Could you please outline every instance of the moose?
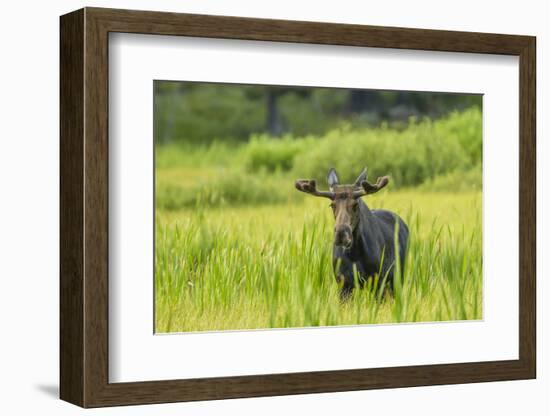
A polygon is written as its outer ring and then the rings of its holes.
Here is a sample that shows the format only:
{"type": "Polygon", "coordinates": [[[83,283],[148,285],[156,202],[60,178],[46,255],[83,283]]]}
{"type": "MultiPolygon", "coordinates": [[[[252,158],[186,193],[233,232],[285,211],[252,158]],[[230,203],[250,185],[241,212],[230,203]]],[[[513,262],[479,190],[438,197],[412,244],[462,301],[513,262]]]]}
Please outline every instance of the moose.
{"type": "Polygon", "coordinates": [[[350,297],[357,282],[361,288],[369,279],[373,279],[378,273],[378,289],[384,289],[383,285],[387,283],[392,290],[396,266],[396,246],[399,254],[400,266],[404,264],[408,242],[409,232],[408,228],[404,221],[393,212],[386,210],[370,210],[361,197],[376,193],[389,183],[389,176],[379,177],[374,185],[367,181],[367,172],[365,168],[353,184],[340,184],[336,169],[330,168],[327,177],[329,191],[321,191],[317,189],[315,179],[300,179],[295,182],[296,189],[314,196],[328,198],[335,218],[333,253],[333,267],[336,280],[340,287],[340,297],[343,302],[350,297]],[[397,229],[397,241],[393,238],[397,229]]]}

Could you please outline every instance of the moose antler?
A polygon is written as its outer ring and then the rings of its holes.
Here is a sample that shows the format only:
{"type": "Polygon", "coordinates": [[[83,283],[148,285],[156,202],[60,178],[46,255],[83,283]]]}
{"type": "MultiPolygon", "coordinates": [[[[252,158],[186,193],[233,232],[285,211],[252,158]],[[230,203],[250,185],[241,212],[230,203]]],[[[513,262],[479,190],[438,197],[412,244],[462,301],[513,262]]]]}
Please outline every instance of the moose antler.
{"type": "Polygon", "coordinates": [[[372,184],[366,180],[366,179],[362,181],[360,185],[362,189],[359,189],[353,192],[353,197],[356,198],[370,194],[376,193],[377,192],[384,187],[389,183],[389,177],[387,176],[377,178],[376,184],[372,184]]]}
{"type": "Polygon", "coordinates": [[[389,182],[389,178],[388,176],[384,176],[382,177],[378,177],[376,182],[374,185],[365,180],[361,182],[361,185],[365,191],[366,194],[370,194],[378,192],[378,191],[386,186],[389,182]]]}
{"type": "Polygon", "coordinates": [[[315,196],[324,197],[331,199],[335,199],[335,193],[330,191],[321,191],[317,190],[316,185],[316,181],[313,179],[309,180],[305,179],[300,179],[295,182],[296,189],[302,192],[308,193],[315,196]]]}

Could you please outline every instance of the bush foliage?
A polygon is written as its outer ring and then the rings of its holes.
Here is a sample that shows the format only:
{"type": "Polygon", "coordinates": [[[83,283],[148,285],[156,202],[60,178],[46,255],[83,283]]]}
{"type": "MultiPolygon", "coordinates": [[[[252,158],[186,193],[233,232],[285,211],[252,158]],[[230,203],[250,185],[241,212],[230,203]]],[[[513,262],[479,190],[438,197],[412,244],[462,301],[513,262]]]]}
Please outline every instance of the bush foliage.
{"type": "Polygon", "coordinates": [[[320,187],[326,187],[324,179],[330,166],[336,168],[343,183],[353,181],[363,168],[367,166],[371,182],[381,175],[391,175],[392,189],[422,186],[418,190],[450,191],[481,190],[482,116],[479,109],[473,108],[462,112],[456,112],[436,121],[411,119],[405,128],[398,130],[384,125],[378,128],[354,129],[344,126],[321,136],[309,136],[298,138],[288,135],[281,138],[274,138],[264,135],[253,135],[248,143],[218,142],[203,146],[192,145],[184,146],[177,145],[157,146],[156,151],[157,184],[156,189],[157,208],[171,210],[201,206],[218,206],[272,204],[283,203],[305,197],[294,190],[294,180],[300,178],[317,178],[320,187]]]}
{"type": "Polygon", "coordinates": [[[339,173],[342,181],[352,181],[365,165],[373,175],[390,175],[396,187],[415,186],[441,175],[453,172],[467,171],[480,164],[482,143],[482,119],[480,110],[475,108],[460,113],[456,112],[445,118],[435,121],[427,119],[420,121],[412,119],[404,130],[391,129],[384,125],[379,128],[355,130],[345,127],[333,130],[320,138],[308,137],[291,140],[288,136],[282,139],[271,139],[264,136],[254,137],[245,148],[245,164],[248,170],[253,172],[281,170],[292,171],[296,176],[320,179],[324,178],[330,167],[335,167],[339,173]]]}

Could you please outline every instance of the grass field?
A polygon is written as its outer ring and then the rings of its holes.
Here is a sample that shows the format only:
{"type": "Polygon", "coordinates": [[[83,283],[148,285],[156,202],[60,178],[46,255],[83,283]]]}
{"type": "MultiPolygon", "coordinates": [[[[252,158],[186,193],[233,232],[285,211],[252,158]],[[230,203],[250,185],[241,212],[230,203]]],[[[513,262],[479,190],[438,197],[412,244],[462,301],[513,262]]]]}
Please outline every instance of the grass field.
{"type": "MultiPolygon", "coordinates": [[[[424,161],[403,154],[399,165],[392,165],[392,154],[381,155],[370,178],[389,173],[395,178],[385,190],[364,199],[371,209],[382,208],[392,210],[401,216],[410,227],[410,240],[404,275],[396,283],[393,297],[372,287],[357,290],[348,302],[341,304],[332,269],[333,216],[326,200],[302,194],[294,189],[294,180],[302,176],[311,143],[315,143],[318,157],[330,161],[333,136],[316,139],[270,141],[253,141],[247,145],[213,145],[207,148],[186,149],[165,147],[157,149],[156,190],[155,315],[156,332],[206,331],[293,327],[482,319],[482,204],[480,154],[470,142],[482,143],[474,131],[462,148],[471,149],[460,166],[439,161],[439,167],[415,176],[409,175],[439,155],[428,149],[437,147],[430,141],[418,138],[445,128],[455,135],[460,131],[459,115],[450,121],[424,126],[414,126],[400,134],[391,131],[369,132],[378,142],[384,133],[393,140],[422,140],[410,149],[420,149],[424,161]],[[274,160],[282,160],[280,165],[267,166],[274,160]],[[319,153],[323,146],[327,149],[325,154],[319,153]]],[[[463,122],[476,131],[478,116],[467,113],[463,122]]],[[[363,136],[354,132],[360,143],[363,136]]],[[[349,176],[363,165],[350,170],[349,176]]],[[[362,146],[369,146],[368,136],[362,146]]]]}
{"type": "Polygon", "coordinates": [[[402,322],[478,319],[482,318],[481,192],[417,194],[413,191],[387,192],[367,200],[371,208],[382,207],[394,210],[403,216],[411,228],[411,238],[402,287],[398,285],[393,298],[370,290],[357,291],[348,304],[340,305],[337,288],[331,269],[332,217],[326,201],[313,198],[289,205],[196,209],[187,209],[168,212],[158,211],[156,227],[156,332],[165,332],[338,325],[402,322]]]}

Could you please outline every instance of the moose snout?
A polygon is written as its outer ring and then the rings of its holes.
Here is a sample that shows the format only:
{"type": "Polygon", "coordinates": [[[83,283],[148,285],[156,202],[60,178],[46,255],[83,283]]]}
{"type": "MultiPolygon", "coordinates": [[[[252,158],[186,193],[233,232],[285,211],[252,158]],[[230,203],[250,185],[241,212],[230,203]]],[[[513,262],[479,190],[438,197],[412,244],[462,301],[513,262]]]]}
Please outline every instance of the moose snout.
{"type": "Polygon", "coordinates": [[[335,238],[334,245],[348,248],[352,245],[352,230],[350,226],[346,224],[342,224],[335,227],[335,238]]]}

